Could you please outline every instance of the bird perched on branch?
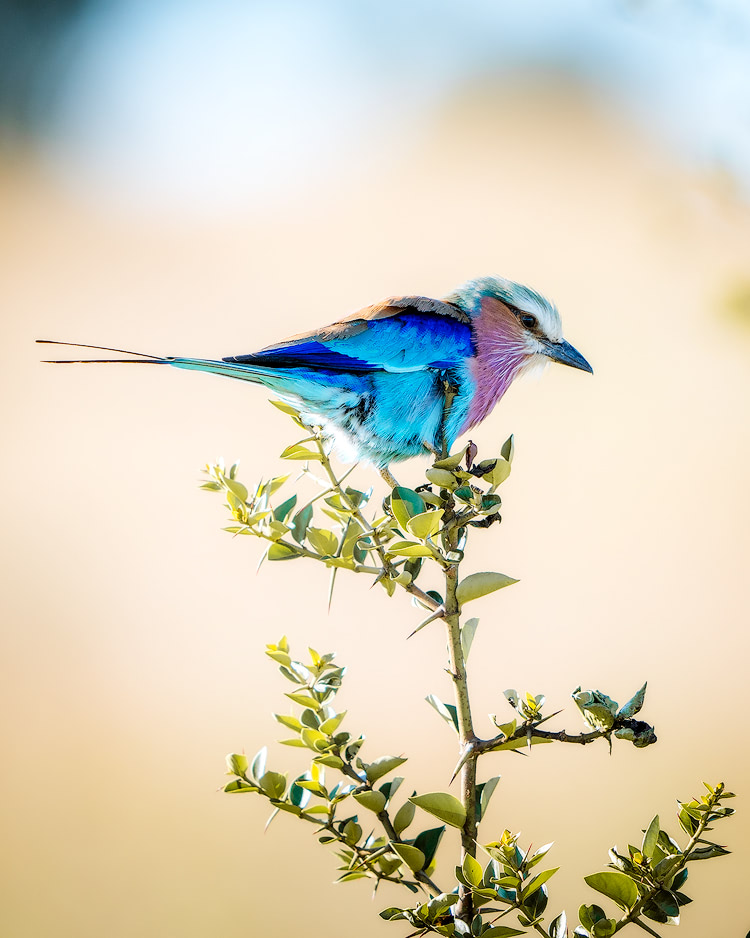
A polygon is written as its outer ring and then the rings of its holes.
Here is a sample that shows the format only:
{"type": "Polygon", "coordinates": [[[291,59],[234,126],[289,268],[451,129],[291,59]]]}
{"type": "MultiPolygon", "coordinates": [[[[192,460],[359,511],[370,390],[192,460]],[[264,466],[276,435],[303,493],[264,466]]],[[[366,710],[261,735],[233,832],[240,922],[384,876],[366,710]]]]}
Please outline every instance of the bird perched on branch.
{"type": "Polygon", "coordinates": [[[391,462],[451,447],[455,439],[485,419],[516,377],[540,362],[555,361],[592,373],[592,367],[574,347],[563,339],[561,321],[555,305],[530,288],[499,277],[485,277],[470,281],[442,300],[418,296],[391,297],[324,328],[290,338],[254,353],[227,357],[219,361],[179,357],[161,357],[95,346],[77,346],[137,356],[129,359],[91,359],[86,361],[156,364],[212,373],[263,385],[300,411],[305,421],[322,427],[344,458],[367,460],[384,471],[391,462]]]}

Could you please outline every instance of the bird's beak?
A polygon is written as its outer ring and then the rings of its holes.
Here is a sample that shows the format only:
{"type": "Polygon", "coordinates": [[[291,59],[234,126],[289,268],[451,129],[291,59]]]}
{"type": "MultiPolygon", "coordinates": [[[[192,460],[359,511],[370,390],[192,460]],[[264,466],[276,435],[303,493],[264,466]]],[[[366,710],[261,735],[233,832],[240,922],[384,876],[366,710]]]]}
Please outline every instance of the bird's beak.
{"type": "Polygon", "coordinates": [[[593,374],[593,369],[583,356],[567,341],[563,340],[559,342],[548,342],[544,353],[549,359],[593,374]]]}

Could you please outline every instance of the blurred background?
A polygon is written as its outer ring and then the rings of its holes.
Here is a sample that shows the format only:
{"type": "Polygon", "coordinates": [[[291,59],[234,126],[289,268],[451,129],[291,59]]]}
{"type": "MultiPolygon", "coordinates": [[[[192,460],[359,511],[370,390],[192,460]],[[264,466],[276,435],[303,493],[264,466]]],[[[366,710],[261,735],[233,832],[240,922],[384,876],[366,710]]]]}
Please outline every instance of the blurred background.
{"type": "MultiPolygon", "coordinates": [[[[475,604],[481,623],[470,664],[479,732],[490,732],[484,713],[512,714],[501,694],[508,686],[545,694],[569,732],[581,725],[568,696],[577,685],[599,688],[622,703],[648,679],[645,719],[657,726],[658,746],[540,747],[531,758],[488,756],[483,772],[503,775],[483,834],[488,841],[509,827],[537,845],[555,840],[551,910],[597,901],[581,877],[605,866],[609,845],[633,843],[656,811],[675,834],[674,800],[699,794],[702,778],[748,793],[747,676],[748,461],[750,457],[750,13],[743,0],[529,0],[523,4],[321,0],[1,0],[0,5],[0,284],[4,386],[3,691],[3,938],[249,935],[374,936],[404,932],[377,919],[377,911],[402,899],[384,889],[371,904],[366,882],[334,887],[335,861],[295,819],[281,816],[264,836],[265,803],[221,795],[225,752],[257,749],[275,737],[285,684],[262,650],[286,632],[294,649],[336,650],[350,673],[340,701],[351,731],[366,733],[369,756],[404,752],[408,788],[446,788],[454,759],[454,738],[423,700],[428,693],[448,696],[443,637],[436,626],[405,642],[420,615],[406,602],[341,577],[330,615],[326,612],[327,574],[300,564],[257,567],[261,545],[226,535],[220,499],[197,490],[203,463],[239,459],[245,482],[282,472],[277,453],[297,436],[258,388],[172,370],[42,366],[38,337],[208,357],[249,352],[289,334],[324,324],[390,294],[442,295],[470,277],[494,272],[532,285],[558,301],[568,338],[594,364],[594,378],[562,367],[515,386],[474,438],[488,455],[513,431],[518,454],[504,492],[503,524],[485,533],[468,563],[518,576],[520,584],[475,604]]],[[[692,867],[681,936],[746,935],[749,809],[742,797],[739,816],[716,833],[734,855],[692,867]]],[[[304,770],[299,752],[271,745],[270,767],[304,770]]],[[[418,483],[422,468],[414,462],[401,470],[404,483],[418,483]]],[[[378,485],[378,476],[363,466],[357,480],[378,485]]]]}

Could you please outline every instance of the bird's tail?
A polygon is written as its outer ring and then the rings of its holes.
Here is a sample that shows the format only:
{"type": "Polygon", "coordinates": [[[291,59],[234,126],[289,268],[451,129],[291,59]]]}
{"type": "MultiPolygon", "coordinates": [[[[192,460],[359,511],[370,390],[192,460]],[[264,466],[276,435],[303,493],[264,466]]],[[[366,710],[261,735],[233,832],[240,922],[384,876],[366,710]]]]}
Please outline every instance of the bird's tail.
{"type": "Polygon", "coordinates": [[[63,346],[101,351],[113,352],[123,355],[134,356],[130,358],[84,358],[78,359],[44,360],[44,363],[64,364],[69,363],[130,363],[167,364],[171,362],[169,358],[154,356],[150,354],[121,349],[76,343],[39,339],[37,344],[48,344],[58,346],[63,346]]]}
{"type": "Polygon", "coordinates": [[[112,352],[131,357],[115,358],[77,358],[44,360],[44,363],[62,364],[111,363],[168,365],[179,368],[217,374],[258,383],[267,383],[278,377],[278,373],[273,369],[215,360],[167,356],[156,356],[141,352],[101,346],[39,339],[36,343],[100,351],[112,352]]]}

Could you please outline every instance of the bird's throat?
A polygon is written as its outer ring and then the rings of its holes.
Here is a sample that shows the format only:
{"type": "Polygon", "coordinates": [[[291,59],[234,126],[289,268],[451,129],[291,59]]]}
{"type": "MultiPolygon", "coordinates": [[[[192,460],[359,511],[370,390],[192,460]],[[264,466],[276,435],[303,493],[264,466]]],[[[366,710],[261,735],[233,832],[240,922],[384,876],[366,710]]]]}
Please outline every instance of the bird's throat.
{"type": "Polygon", "coordinates": [[[466,432],[487,417],[529,360],[529,356],[522,332],[513,315],[503,303],[485,298],[480,315],[473,322],[475,354],[469,366],[471,377],[474,383],[473,394],[466,421],[460,432],[466,432]]]}

